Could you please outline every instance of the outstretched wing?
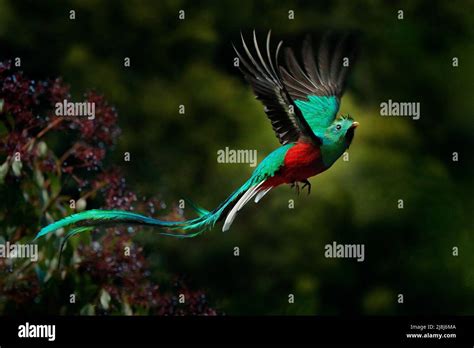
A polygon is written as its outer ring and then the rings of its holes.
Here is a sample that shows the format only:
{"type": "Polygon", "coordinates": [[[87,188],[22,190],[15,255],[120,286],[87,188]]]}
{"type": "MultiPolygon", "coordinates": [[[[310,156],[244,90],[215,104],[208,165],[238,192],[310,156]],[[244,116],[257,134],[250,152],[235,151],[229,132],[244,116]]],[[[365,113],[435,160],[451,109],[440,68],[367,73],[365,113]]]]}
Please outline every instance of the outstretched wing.
{"type": "Polygon", "coordinates": [[[310,138],[319,144],[320,140],[313,133],[309,125],[298,108],[294,103],[284,85],[276,67],[279,52],[282,45],[282,41],[280,41],[277,47],[274,59],[272,59],[270,52],[270,43],[271,31],[269,31],[266,41],[266,58],[263,57],[257,43],[256,35],[254,30],[253,35],[254,50],[257,57],[256,60],[248,48],[241,34],[242,45],[246,55],[245,59],[234,46],[236,52],[241,63],[239,66],[246,79],[250,84],[256,96],[264,105],[264,110],[270,120],[277,137],[282,145],[296,141],[303,136],[310,138]]]}
{"type": "Polygon", "coordinates": [[[283,82],[289,94],[296,104],[314,133],[318,135],[333,122],[336,117],[344,90],[348,74],[352,66],[355,55],[355,51],[352,38],[347,35],[341,39],[335,40],[327,34],[322,40],[316,59],[309,36],[304,40],[302,51],[303,68],[298,62],[292,50],[287,48],[285,54],[286,67],[280,67],[283,82]]]}

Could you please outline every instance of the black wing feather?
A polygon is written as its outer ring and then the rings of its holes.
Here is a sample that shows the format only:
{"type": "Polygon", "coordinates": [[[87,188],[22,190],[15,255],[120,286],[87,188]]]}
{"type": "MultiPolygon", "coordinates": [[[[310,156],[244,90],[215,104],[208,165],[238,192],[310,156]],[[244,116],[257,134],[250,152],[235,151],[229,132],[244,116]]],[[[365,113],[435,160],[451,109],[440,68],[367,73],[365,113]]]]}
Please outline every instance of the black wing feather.
{"type": "Polygon", "coordinates": [[[308,95],[329,96],[336,96],[339,100],[343,95],[348,74],[353,65],[353,61],[355,57],[355,47],[351,36],[346,35],[341,39],[335,41],[331,35],[327,34],[323,38],[317,54],[317,60],[315,60],[310,37],[308,35],[303,43],[302,52],[302,66],[298,63],[292,50],[288,48],[285,55],[286,66],[280,68],[284,84],[292,98],[298,100],[308,100],[308,95]],[[343,58],[349,58],[349,66],[345,67],[343,64],[343,58]]]}
{"type": "Polygon", "coordinates": [[[264,105],[264,110],[271,122],[274,131],[278,139],[282,145],[292,142],[295,142],[302,137],[309,137],[317,142],[321,142],[313,134],[298,108],[294,103],[283,83],[281,77],[275,67],[278,63],[278,54],[282,45],[281,40],[277,47],[275,57],[273,62],[270,53],[270,41],[271,31],[269,31],[266,41],[266,60],[262,55],[257,43],[256,35],[254,30],[253,35],[254,48],[257,58],[256,60],[248,48],[241,34],[242,46],[246,54],[246,58],[243,57],[234,46],[234,48],[241,63],[240,68],[246,79],[250,84],[256,96],[264,105]]]}

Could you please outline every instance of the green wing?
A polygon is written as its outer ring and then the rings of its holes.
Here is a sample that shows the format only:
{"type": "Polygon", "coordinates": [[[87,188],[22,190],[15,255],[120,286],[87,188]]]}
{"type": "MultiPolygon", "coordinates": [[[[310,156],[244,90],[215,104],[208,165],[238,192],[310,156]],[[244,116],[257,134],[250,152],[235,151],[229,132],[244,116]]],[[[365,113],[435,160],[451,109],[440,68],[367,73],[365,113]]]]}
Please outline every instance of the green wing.
{"type": "Polygon", "coordinates": [[[324,130],[332,123],[336,116],[339,109],[339,99],[335,96],[326,96],[308,95],[307,100],[294,100],[295,103],[301,111],[308,124],[318,137],[322,135],[318,132],[324,130]]]}
{"type": "Polygon", "coordinates": [[[289,94],[316,136],[321,136],[326,128],[333,122],[336,117],[344,90],[348,74],[353,65],[355,53],[352,37],[347,35],[340,39],[327,35],[322,40],[316,59],[312,47],[311,41],[308,36],[304,41],[302,51],[303,66],[299,64],[290,48],[286,50],[285,60],[286,66],[280,66],[283,82],[289,94]]]}
{"type": "Polygon", "coordinates": [[[266,50],[260,50],[257,40],[255,31],[253,31],[253,55],[241,34],[242,41],[243,55],[234,47],[241,63],[240,68],[246,79],[250,84],[257,99],[263,103],[265,112],[271,122],[274,131],[278,139],[282,145],[298,141],[303,136],[312,140],[317,143],[320,143],[320,139],[315,137],[312,130],[299,109],[295,104],[286,90],[279,73],[279,70],[275,68],[278,63],[278,55],[282,44],[281,40],[277,47],[273,58],[270,52],[270,42],[271,32],[268,32],[266,43],[266,50]]]}

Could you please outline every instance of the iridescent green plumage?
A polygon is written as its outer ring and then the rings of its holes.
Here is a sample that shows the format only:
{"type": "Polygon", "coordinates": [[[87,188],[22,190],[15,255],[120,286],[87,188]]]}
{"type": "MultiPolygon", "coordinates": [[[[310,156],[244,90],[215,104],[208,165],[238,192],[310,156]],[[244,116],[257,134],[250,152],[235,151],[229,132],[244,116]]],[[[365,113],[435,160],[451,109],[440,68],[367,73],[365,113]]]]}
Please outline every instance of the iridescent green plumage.
{"type": "Polygon", "coordinates": [[[304,117],[307,121],[312,130],[318,137],[322,138],[327,127],[331,125],[339,108],[339,103],[336,96],[323,96],[309,95],[307,101],[303,100],[295,100],[295,103],[301,111],[304,117]]]}
{"type": "Polygon", "coordinates": [[[264,110],[271,122],[273,130],[282,146],[270,153],[256,168],[249,179],[214,210],[209,211],[198,206],[188,200],[189,205],[199,214],[197,218],[181,221],[166,221],[127,211],[94,209],[66,217],[45,227],[37,234],[36,238],[46,235],[61,228],[70,227],[74,228],[66,236],[65,240],[73,235],[87,231],[95,227],[119,224],[136,224],[163,228],[168,231],[159,234],[183,238],[194,237],[211,228],[224,217],[223,231],[228,230],[236,215],[246,203],[253,199],[257,202],[274,187],[284,184],[294,184],[300,182],[310,185],[307,179],[329,168],[351,143],[357,123],[350,118],[336,118],[349,69],[342,61],[343,57],[352,63],[353,52],[345,39],[337,42],[333,46],[328,38],[323,39],[316,60],[309,39],[304,41],[302,53],[303,65],[299,64],[291,49],[287,49],[285,57],[286,65],[281,67],[278,62],[278,54],[283,42],[278,43],[274,59],[270,52],[270,32],[267,37],[265,51],[260,51],[254,31],[253,36],[254,49],[252,54],[242,37],[243,56],[236,50],[241,63],[240,68],[253,90],[256,96],[265,106],[264,110]]]}
{"type": "Polygon", "coordinates": [[[193,203],[190,205],[198,212],[199,218],[181,221],[166,221],[127,211],[113,210],[101,210],[95,209],[71,215],[53,223],[45,227],[37,234],[36,239],[64,227],[77,227],[66,235],[66,238],[78,233],[85,231],[92,226],[97,226],[122,223],[127,224],[137,224],[165,228],[171,230],[181,230],[181,233],[161,232],[159,234],[184,238],[193,237],[200,234],[208,229],[212,228],[215,224],[228,209],[230,205],[234,202],[245,192],[250,188],[264,181],[268,178],[273,176],[283,164],[286,152],[295,144],[288,144],[277,149],[264,159],[257,167],[248,181],[235,191],[222,203],[213,211],[209,211],[197,206],[193,203]],[[196,231],[192,233],[185,233],[188,231],[196,231]]]}

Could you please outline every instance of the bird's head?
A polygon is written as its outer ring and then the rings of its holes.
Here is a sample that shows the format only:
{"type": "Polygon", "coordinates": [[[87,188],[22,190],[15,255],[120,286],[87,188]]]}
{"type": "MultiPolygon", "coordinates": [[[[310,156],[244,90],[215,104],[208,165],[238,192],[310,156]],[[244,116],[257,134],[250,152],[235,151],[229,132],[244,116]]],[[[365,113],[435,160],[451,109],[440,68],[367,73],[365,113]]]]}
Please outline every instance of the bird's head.
{"type": "Polygon", "coordinates": [[[322,138],[322,143],[321,147],[323,162],[329,167],[343,154],[350,145],[354,136],[355,129],[359,124],[353,120],[350,116],[341,116],[333,121],[331,125],[327,127],[322,138]]]}
{"type": "Polygon", "coordinates": [[[350,145],[354,136],[354,132],[359,123],[353,120],[352,116],[346,115],[348,116],[341,116],[335,119],[331,125],[327,129],[325,133],[325,138],[331,143],[335,145],[344,146],[346,149],[350,145]]]}

